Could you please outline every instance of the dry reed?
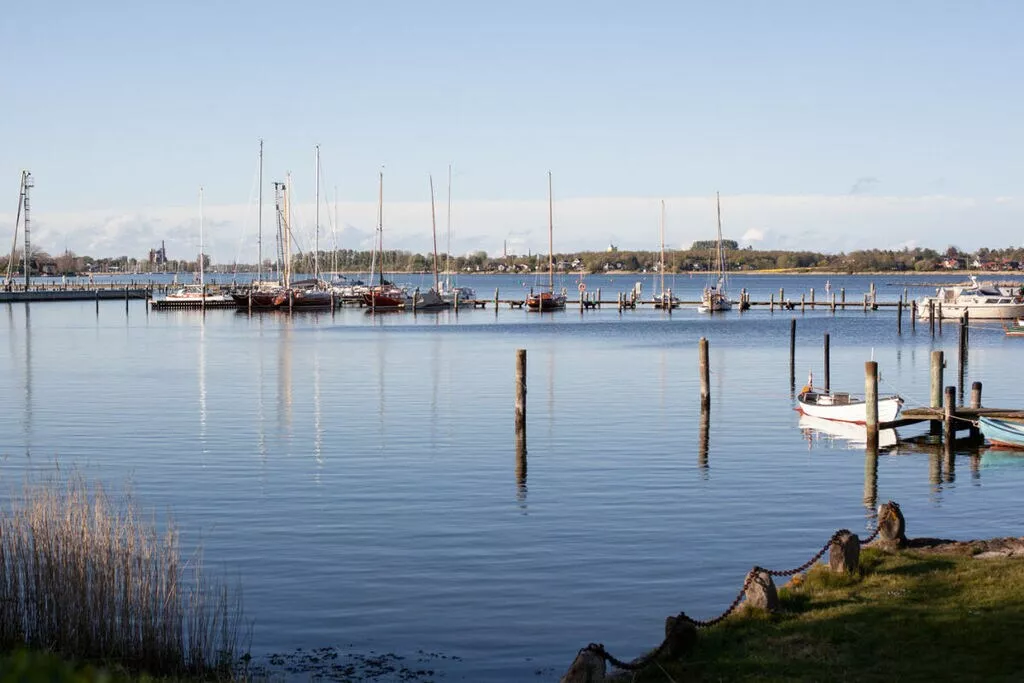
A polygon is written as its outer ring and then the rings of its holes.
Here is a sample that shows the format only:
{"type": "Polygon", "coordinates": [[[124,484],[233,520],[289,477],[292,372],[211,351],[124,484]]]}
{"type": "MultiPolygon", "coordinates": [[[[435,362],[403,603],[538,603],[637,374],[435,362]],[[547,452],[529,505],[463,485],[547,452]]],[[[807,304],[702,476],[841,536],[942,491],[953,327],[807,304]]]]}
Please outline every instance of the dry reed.
{"type": "Polygon", "coordinates": [[[111,500],[100,485],[88,486],[81,476],[56,476],[44,482],[27,483],[20,494],[12,494],[0,510],[0,651],[23,647],[49,650],[77,660],[111,663],[154,674],[229,674],[235,661],[242,616],[240,594],[212,582],[203,575],[201,556],[182,562],[177,529],[170,521],[162,531],[154,522],[143,523],[129,491],[117,502],[111,500]]]}

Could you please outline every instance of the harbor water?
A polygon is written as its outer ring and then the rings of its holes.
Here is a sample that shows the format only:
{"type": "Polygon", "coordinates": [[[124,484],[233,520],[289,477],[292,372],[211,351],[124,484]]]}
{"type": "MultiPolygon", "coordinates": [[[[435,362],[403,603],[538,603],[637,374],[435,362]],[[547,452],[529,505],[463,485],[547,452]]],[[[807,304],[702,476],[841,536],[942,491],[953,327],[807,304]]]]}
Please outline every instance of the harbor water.
{"type": "MultiPolygon", "coordinates": [[[[370,315],[361,308],[298,314],[211,310],[147,311],[145,301],[2,304],[0,356],[0,497],[19,487],[29,473],[72,469],[115,490],[130,485],[139,504],[158,518],[174,517],[186,548],[202,547],[205,566],[241,586],[246,615],[254,621],[251,649],[255,659],[293,681],[329,673],[301,654],[330,647],[342,657],[392,656],[421,680],[488,681],[558,680],[580,647],[596,641],[626,660],[661,642],[664,617],[683,611],[696,618],[714,617],[730,603],[751,565],[785,569],[802,564],[836,529],[871,530],[875,505],[890,499],[901,504],[911,536],[966,538],[1018,535],[1024,457],[980,448],[958,451],[952,468],[926,447],[901,445],[883,449],[875,468],[867,467],[863,444],[800,427],[789,372],[790,320],[797,319],[796,387],[822,372],[822,335],[831,335],[831,388],[861,393],[868,359],[880,365],[880,393],[900,393],[909,408],[928,404],[930,351],[946,351],[946,384],[956,384],[957,326],[947,321],[940,336],[906,317],[897,336],[896,310],[755,309],[708,316],[693,309],[575,310],[540,315],[510,308],[370,315]],[[514,352],[527,348],[527,453],[525,466],[517,456],[513,431],[514,352]],[[706,445],[701,441],[697,344],[702,336],[710,339],[711,415],[706,445]],[[282,654],[301,667],[273,666],[282,654]]],[[[859,303],[874,281],[880,302],[928,294],[937,277],[892,274],[883,276],[735,276],[729,286],[734,299],[743,286],[759,301],[783,288],[791,301],[815,288],[819,303],[843,287],[849,303],[859,303]]],[[[972,324],[966,382],[983,381],[985,406],[1019,407],[1024,400],[1016,370],[1022,344],[996,324],[972,324]]],[[[460,277],[484,299],[521,297],[536,282],[517,276],[460,277]]],[[[588,292],[600,287],[606,302],[643,280],[645,297],[653,291],[652,275],[587,275],[588,292]]],[[[704,280],[679,276],[668,285],[684,300],[696,299],[704,280]]],[[[381,671],[372,680],[399,680],[399,672],[381,671]]],[[[923,433],[911,427],[899,430],[900,439],[923,433]]],[[[578,275],[564,282],[574,296],[578,275]]]]}

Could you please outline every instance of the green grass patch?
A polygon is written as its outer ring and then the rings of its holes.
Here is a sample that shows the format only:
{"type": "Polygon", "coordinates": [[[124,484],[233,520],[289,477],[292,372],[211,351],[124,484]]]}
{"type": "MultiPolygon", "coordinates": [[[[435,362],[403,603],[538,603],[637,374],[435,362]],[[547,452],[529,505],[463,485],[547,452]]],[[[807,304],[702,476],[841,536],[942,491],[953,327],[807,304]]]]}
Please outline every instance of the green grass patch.
{"type": "Polygon", "coordinates": [[[779,589],[782,611],[778,615],[739,613],[715,627],[701,631],[697,645],[685,660],[652,667],[634,680],[666,682],[666,673],[676,680],[725,681],[931,681],[935,680],[1024,681],[1024,657],[1020,656],[1024,624],[1024,561],[1002,558],[978,560],[964,555],[942,555],[907,551],[888,553],[869,549],[862,552],[860,573],[856,576],[838,576],[821,564],[810,571],[800,585],[779,589]]]}

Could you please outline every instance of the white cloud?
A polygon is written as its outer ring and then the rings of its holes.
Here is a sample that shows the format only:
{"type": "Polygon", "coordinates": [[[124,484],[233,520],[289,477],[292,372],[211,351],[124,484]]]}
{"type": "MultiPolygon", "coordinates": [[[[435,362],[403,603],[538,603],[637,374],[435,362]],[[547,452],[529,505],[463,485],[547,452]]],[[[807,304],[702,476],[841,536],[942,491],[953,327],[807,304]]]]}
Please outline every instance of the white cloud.
{"type": "Polygon", "coordinates": [[[744,243],[760,242],[764,240],[765,234],[763,230],[751,228],[744,233],[740,241],[744,243]]]}
{"type": "MultiPolygon", "coordinates": [[[[1009,246],[1020,242],[1019,227],[1024,221],[1024,207],[1012,197],[979,198],[936,195],[901,197],[861,194],[777,196],[759,195],[723,196],[722,201],[723,237],[757,243],[759,248],[805,249],[828,252],[913,245],[943,249],[951,243],[965,249],[1009,246]]],[[[99,256],[127,255],[141,257],[164,240],[171,258],[192,258],[199,248],[199,210],[185,207],[54,213],[37,206],[33,216],[33,242],[45,251],[58,252],[66,247],[78,253],[99,256]]],[[[656,249],[659,243],[659,198],[615,197],[556,199],[554,210],[556,251],[603,250],[613,241],[620,249],[656,249]]],[[[499,255],[507,241],[509,253],[547,252],[547,201],[463,201],[452,204],[453,254],[481,249],[499,255]]],[[[206,206],[204,243],[216,263],[256,261],[256,213],[253,206],[206,206]]],[[[714,197],[666,197],[666,244],[688,246],[693,240],[712,239],[717,230],[714,197]]],[[[384,247],[425,252],[431,248],[430,202],[393,202],[384,206],[384,247]]],[[[378,210],[374,202],[338,204],[341,229],[332,237],[331,216],[322,211],[320,245],[324,250],[337,243],[340,248],[367,249],[372,246],[378,210]]],[[[294,231],[303,250],[313,245],[313,206],[296,205],[293,214],[294,231]]],[[[263,255],[270,258],[275,248],[273,206],[265,206],[263,221],[263,255]]],[[[438,214],[438,246],[443,251],[446,245],[444,210],[438,214]]],[[[13,226],[14,214],[0,215],[0,225],[13,226]]]]}

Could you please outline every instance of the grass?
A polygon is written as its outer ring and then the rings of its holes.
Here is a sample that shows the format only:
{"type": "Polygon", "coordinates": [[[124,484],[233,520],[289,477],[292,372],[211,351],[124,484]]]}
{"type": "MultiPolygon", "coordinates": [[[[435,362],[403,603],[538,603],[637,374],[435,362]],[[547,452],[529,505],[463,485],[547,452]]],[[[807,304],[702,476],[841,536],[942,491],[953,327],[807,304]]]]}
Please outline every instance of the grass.
{"type": "Polygon", "coordinates": [[[810,571],[801,583],[780,589],[782,613],[771,616],[750,611],[731,617],[717,626],[701,632],[695,649],[682,661],[650,667],[634,680],[641,681],[922,681],[945,680],[1024,681],[1024,660],[1019,653],[1024,632],[1024,562],[1018,559],[974,559],[967,555],[941,555],[908,551],[889,553],[868,548],[862,552],[859,576],[836,576],[821,564],[810,571]]]}
{"type": "Polygon", "coordinates": [[[58,477],[25,486],[20,495],[11,495],[0,510],[0,652],[12,653],[22,648],[55,653],[72,661],[158,675],[229,676],[236,660],[241,613],[240,598],[203,576],[201,557],[182,561],[176,527],[169,523],[164,531],[143,520],[129,493],[114,502],[99,486],[89,487],[81,477],[58,477]]]}

